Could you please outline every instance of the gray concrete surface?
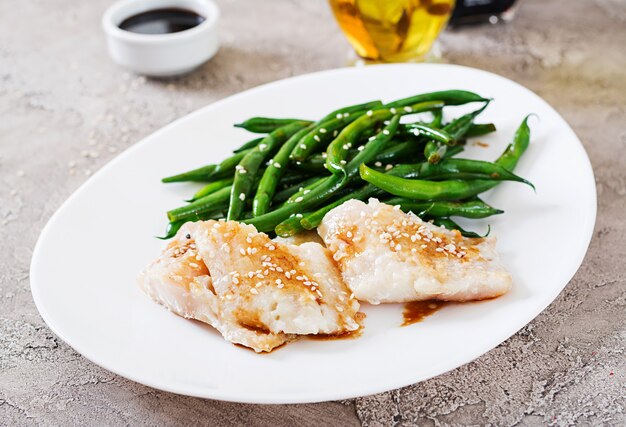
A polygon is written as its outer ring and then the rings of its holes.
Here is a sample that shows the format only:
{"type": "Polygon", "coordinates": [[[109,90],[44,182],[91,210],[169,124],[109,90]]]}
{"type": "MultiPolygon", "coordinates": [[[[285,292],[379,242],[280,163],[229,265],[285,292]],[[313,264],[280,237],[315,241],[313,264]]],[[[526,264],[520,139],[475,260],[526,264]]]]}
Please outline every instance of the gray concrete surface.
{"type": "Polygon", "coordinates": [[[596,173],[599,198],[598,220],[591,248],[578,274],[549,308],[515,336],[477,360],[443,376],[407,388],[345,402],[282,406],[240,405],[178,396],[137,385],[93,365],[57,339],[40,319],[30,296],[28,271],[31,252],[40,231],[54,210],[93,172],[131,144],[178,117],[218,99],[265,82],[317,70],[345,66],[350,50],[322,1],[222,1],[222,48],[216,57],[194,74],[172,81],[155,81],[133,76],[109,62],[98,20],[109,1],[31,0],[1,0],[0,5],[0,267],[0,426],[36,425],[358,425],[626,425],[626,291],[626,125],[626,3],[622,0],[524,0],[516,20],[507,26],[479,27],[446,33],[441,40],[447,61],[493,71],[522,83],[550,101],[571,124],[586,146],[596,173]]]}

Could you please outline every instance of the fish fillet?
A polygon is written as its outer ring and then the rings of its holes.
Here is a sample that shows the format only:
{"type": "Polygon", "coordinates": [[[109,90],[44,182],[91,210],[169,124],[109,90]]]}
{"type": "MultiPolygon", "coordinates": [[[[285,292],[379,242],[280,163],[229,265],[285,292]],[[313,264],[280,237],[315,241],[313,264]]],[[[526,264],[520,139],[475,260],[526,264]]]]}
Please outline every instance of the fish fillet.
{"type": "Polygon", "coordinates": [[[493,298],[508,292],[512,285],[511,277],[502,264],[495,249],[496,238],[463,238],[457,230],[448,230],[423,221],[415,215],[402,212],[398,207],[390,206],[371,198],[368,204],[357,200],[351,200],[332,210],[324,218],[317,230],[338,263],[344,280],[358,300],[374,304],[396,302],[421,301],[431,299],[450,301],[466,301],[493,298]]]}
{"type": "Polygon", "coordinates": [[[258,352],[268,351],[296,338],[298,334],[340,334],[359,329],[356,317],[359,306],[357,301],[349,297],[349,291],[342,282],[340,274],[326,249],[315,243],[294,246],[274,242],[253,227],[234,222],[207,221],[185,224],[159,258],[148,266],[139,276],[140,288],[154,300],[181,316],[202,321],[215,327],[226,340],[249,347],[258,352]]]}

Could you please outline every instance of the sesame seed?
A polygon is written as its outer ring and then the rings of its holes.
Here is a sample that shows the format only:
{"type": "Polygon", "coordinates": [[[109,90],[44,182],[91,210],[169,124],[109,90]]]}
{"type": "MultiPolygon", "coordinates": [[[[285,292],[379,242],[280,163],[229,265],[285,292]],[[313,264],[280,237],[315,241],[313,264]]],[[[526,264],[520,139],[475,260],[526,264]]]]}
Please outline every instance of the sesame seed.
{"type": "MultiPolygon", "coordinates": [[[[303,218],[303,214],[299,213],[295,215],[297,219],[298,218],[303,218]]],[[[309,191],[311,190],[306,190],[309,191]]]]}
{"type": "Polygon", "coordinates": [[[250,290],[250,294],[251,293],[255,295],[258,295],[258,292],[256,288],[251,288],[250,290]]]}
{"type": "Polygon", "coordinates": [[[350,114],[348,113],[343,113],[343,118],[345,118],[349,117],[350,114]]]}
{"type": "Polygon", "coordinates": [[[239,251],[241,255],[246,255],[246,251],[242,248],[241,247],[239,251]]]}
{"type": "Polygon", "coordinates": [[[337,113],[336,116],[337,119],[341,119],[342,118],[342,114],[341,113],[337,113]]]}
{"type": "Polygon", "coordinates": [[[436,247],[436,252],[442,252],[445,250],[442,248],[438,247],[437,249],[436,247]]]}
{"type": "Polygon", "coordinates": [[[427,248],[427,245],[426,244],[422,244],[421,247],[422,248],[427,248]]]}
{"type": "Polygon", "coordinates": [[[333,137],[336,137],[338,134],[338,130],[335,130],[333,133],[333,137]]]}
{"type": "Polygon", "coordinates": [[[245,193],[240,193],[239,195],[239,199],[242,201],[244,201],[246,197],[245,193]]]}
{"type": "Polygon", "coordinates": [[[381,132],[385,135],[390,135],[390,134],[389,130],[385,129],[381,132]]]}
{"type": "Polygon", "coordinates": [[[389,110],[392,114],[396,114],[397,110],[396,109],[392,107],[392,108],[389,109],[389,110]]]}
{"type": "Polygon", "coordinates": [[[322,294],[318,288],[315,292],[317,293],[320,298],[322,298],[322,294]]]}
{"type": "Polygon", "coordinates": [[[387,171],[392,169],[393,167],[393,165],[392,164],[388,164],[385,166],[385,170],[387,171]]]}
{"type": "Polygon", "coordinates": [[[381,167],[382,166],[382,162],[378,161],[373,164],[377,167],[381,167]]]}
{"type": "Polygon", "coordinates": [[[314,135],[313,139],[318,142],[322,141],[321,140],[319,136],[318,135],[314,135]]]}
{"type": "Polygon", "coordinates": [[[337,307],[335,307],[338,312],[343,312],[343,308],[341,306],[337,305],[335,306],[337,307]]]}
{"type": "Polygon", "coordinates": [[[252,241],[251,237],[247,237],[246,240],[247,243],[251,244],[252,242],[252,241]]]}
{"type": "Polygon", "coordinates": [[[350,231],[349,230],[346,234],[346,235],[348,238],[352,238],[353,237],[353,233],[350,231]]]}
{"type": "Polygon", "coordinates": [[[347,150],[351,147],[350,146],[349,144],[345,144],[341,147],[345,150],[347,150]]]}
{"type": "Polygon", "coordinates": [[[271,251],[275,250],[275,246],[273,245],[271,245],[267,248],[271,251]]]}
{"type": "Polygon", "coordinates": [[[320,127],[319,132],[323,134],[326,133],[327,133],[327,129],[323,128],[321,128],[320,127]]]}
{"type": "Polygon", "coordinates": [[[277,169],[281,168],[281,164],[277,162],[274,162],[273,166],[276,168],[279,168],[277,169]]]}
{"type": "Polygon", "coordinates": [[[233,276],[232,279],[232,283],[235,284],[239,284],[239,281],[237,277],[233,276]]]}
{"type": "Polygon", "coordinates": [[[399,244],[398,243],[395,247],[396,252],[397,251],[400,251],[401,249],[401,245],[399,244]]]}
{"type": "Polygon", "coordinates": [[[296,203],[302,202],[304,199],[301,195],[299,198],[298,196],[295,200],[296,203]]]}
{"type": "Polygon", "coordinates": [[[303,143],[299,145],[301,149],[305,149],[307,148],[306,144],[303,143]]]}
{"type": "Polygon", "coordinates": [[[346,160],[340,160],[340,164],[343,165],[345,165],[347,163],[346,160]]]}
{"type": "Polygon", "coordinates": [[[373,111],[372,110],[368,110],[366,114],[368,115],[366,116],[371,116],[373,115],[373,111]]]}
{"type": "Polygon", "coordinates": [[[363,146],[362,144],[361,146],[359,146],[357,150],[359,151],[363,151],[365,148],[364,144],[363,146]]]}
{"type": "Polygon", "coordinates": [[[409,106],[405,106],[404,109],[406,112],[411,112],[412,110],[413,109],[409,106]]]}
{"type": "Polygon", "coordinates": [[[267,144],[262,143],[258,145],[260,151],[264,151],[267,147],[267,144]]]}

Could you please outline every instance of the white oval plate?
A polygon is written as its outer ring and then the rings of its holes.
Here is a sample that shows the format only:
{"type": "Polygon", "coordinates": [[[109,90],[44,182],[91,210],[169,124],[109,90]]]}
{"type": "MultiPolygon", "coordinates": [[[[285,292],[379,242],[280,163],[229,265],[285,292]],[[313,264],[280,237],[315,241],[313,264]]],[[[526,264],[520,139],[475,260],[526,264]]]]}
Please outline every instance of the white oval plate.
{"type": "Polygon", "coordinates": [[[453,65],[408,65],[404,64],[333,70],[297,77],[265,85],[212,104],[177,121],[150,136],[117,157],[80,187],[51,218],[38,240],[31,263],[31,288],[37,306],[46,323],[58,336],[91,361],[122,376],[155,388],[182,394],[231,401],[258,403],[290,403],[323,401],[367,395],[419,382],[463,365],[500,344],[541,312],[563,289],[582,262],[593,231],[596,209],[595,183],[589,160],[579,140],[559,114],[538,96],[514,82],[487,72],[453,65]],[[493,301],[446,307],[420,323],[400,328],[402,305],[365,306],[365,332],[359,339],[330,341],[301,340],[264,356],[230,344],[208,326],[180,318],[156,304],[140,292],[135,281],[138,271],[159,254],[164,243],[152,237],[164,231],[166,210],[176,206],[196,189],[192,184],[160,184],[161,177],[225,158],[233,148],[252,137],[231,125],[255,115],[316,118],[340,106],[376,99],[387,101],[423,92],[455,88],[468,89],[496,99],[479,119],[496,123],[499,132],[481,139],[489,147],[469,146],[464,156],[494,160],[505,147],[524,116],[534,112],[540,120],[532,120],[532,143],[515,172],[536,184],[536,195],[528,186],[505,182],[484,197],[489,203],[506,211],[503,215],[471,223],[471,228],[483,230],[490,224],[504,262],[514,277],[513,292],[493,301]]]}

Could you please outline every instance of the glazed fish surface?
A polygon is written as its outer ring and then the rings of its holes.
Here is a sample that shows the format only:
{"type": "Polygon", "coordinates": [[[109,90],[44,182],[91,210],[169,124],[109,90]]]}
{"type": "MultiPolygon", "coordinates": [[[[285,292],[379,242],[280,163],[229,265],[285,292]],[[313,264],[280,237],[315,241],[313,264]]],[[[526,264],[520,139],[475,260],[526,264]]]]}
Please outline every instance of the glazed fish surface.
{"type": "Polygon", "coordinates": [[[229,341],[249,347],[258,352],[267,351],[305,334],[344,334],[358,329],[357,314],[359,305],[343,282],[329,252],[319,244],[307,243],[297,246],[272,241],[267,235],[257,232],[254,227],[236,222],[208,221],[185,224],[160,257],[143,271],[139,279],[140,287],[153,299],[183,317],[196,319],[212,325],[229,341]]]}
{"type": "Polygon", "coordinates": [[[399,208],[382,203],[375,199],[370,199],[368,204],[357,200],[351,200],[330,211],[324,218],[317,230],[337,262],[346,283],[358,300],[374,304],[385,303],[419,301],[433,299],[448,301],[468,301],[492,298],[502,295],[511,289],[513,279],[503,266],[495,249],[496,238],[463,238],[457,230],[448,230],[423,221],[415,215],[402,212],[399,208]]]}

